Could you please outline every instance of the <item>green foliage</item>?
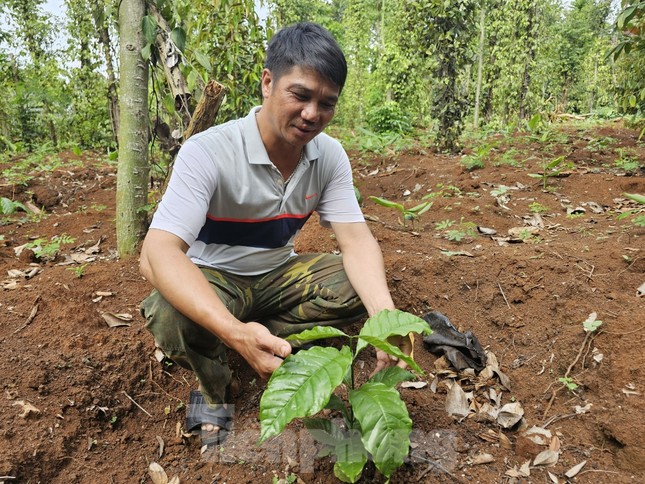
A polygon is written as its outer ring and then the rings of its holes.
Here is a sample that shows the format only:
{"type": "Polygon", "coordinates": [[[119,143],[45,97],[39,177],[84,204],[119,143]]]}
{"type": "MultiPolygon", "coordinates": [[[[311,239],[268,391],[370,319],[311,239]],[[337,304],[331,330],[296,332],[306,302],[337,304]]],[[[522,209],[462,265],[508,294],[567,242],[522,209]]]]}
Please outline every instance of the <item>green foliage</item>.
{"type": "Polygon", "coordinates": [[[5,215],[10,215],[14,213],[19,209],[26,212],[27,210],[25,206],[21,203],[17,201],[12,200],[5,197],[0,197],[0,214],[5,215]]]}
{"type": "Polygon", "coordinates": [[[74,267],[70,267],[66,269],[74,273],[75,277],[79,279],[83,277],[86,268],[88,264],[81,264],[81,265],[74,267]]]}
{"type": "Polygon", "coordinates": [[[42,260],[53,259],[59,252],[63,244],[72,244],[76,239],[66,234],[59,236],[54,236],[49,240],[43,238],[39,238],[25,245],[25,247],[32,250],[37,259],[42,260]]]}
{"type": "Polygon", "coordinates": [[[573,392],[573,391],[577,389],[579,385],[570,377],[561,377],[557,380],[562,383],[563,383],[568,390],[573,392]]]}
{"type": "Polygon", "coordinates": [[[455,242],[460,242],[467,238],[473,238],[477,237],[477,227],[476,223],[465,221],[462,216],[458,224],[455,220],[447,219],[435,224],[435,230],[444,232],[443,236],[448,240],[455,242]]]}
{"type": "Polygon", "coordinates": [[[408,209],[402,204],[388,200],[387,199],[374,196],[370,196],[369,198],[376,203],[382,206],[396,210],[400,213],[401,218],[400,223],[405,226],[407,221],[412,221],[412,225],[414,226],[414,222],[423,214],[427,212],[432,207],[432,202],[425,201],[408,209]]]}
{"type": "Polygon", "coordinates": [[[393,101],[389,101],[374,107],[367,113],[366,120],[370,129],[377,133],[395,133],[402,134],[409,133],[412,128],[409,118],[402,110],[397,102],[393,101]]]}
{"type": "Polygon", "coordinates": [[[345,421],[344,429],[329,420],[318,418],[306,418],[304,422],[313,437],[323,445],[323,455],[335,455],[334,475],[344,482],[356,482],[360,477],[369,454],[379,471],[389,478],[402,463],[409,450],[412,423],[404,403],[394,386],[400,382],[413,377],[410,373],[399,368],[384,369],[358,388],[354,381],[353,365],[361,350],[370,345],[407,361],[419,373],[423,373],[414,361],[388,342],[388,338],[398,335],[406,336],[410,333],[429,333],[430,329],[427,323],[414,315],[400,311],[384,310],[367,320],[358,336],[349,336],[335,328],[317,327],[286,339],[300,342],[340,336],[349,340],[350,346],[344,345],[339,349],[328,347],[314,347],[289,356],[270,378],[260,403],[261,443],[281,433],[289,422],[297,418],[310,417],[324,408],[340,411],[345,421]],[[343,381],[349,386],[348,403],[336,395],[334,391],[343,381]]]}
{"type": "Polygon", "coordinates": [[[533,213],[544,213],[549,211],[548,207],[547,207],[543,205],[538,202],[532,202],[529,206],[529,210],[533,213]]]}
{"type": "Polygon", "coordinates": [[[485,164],[485,160],[489,157],[490,153],[494,146],[494,143],[484,143],[473,148],[473,153],[469,155],[463,157],[460,162],[466,170],[471,171],[478,169],[484,168],[485,164]]]}
{"type": "Polygon", "coordinates": [[[550,177],[555,177],[561,174],[563,171],[572,167],[572,164],[564,162],[565,158],[564,155],[543,163],[542,166],[543,172],[538,174],[534,173],[530,173],[527,175],[533,178],[537,178],[542,180],[543,188],[545,191],[547,188],[547,182],[550,177]]]}
{"type": "Polygon", "coordinates": [[[437,133],[435,144],[441,150],[454,151],[457,147],[459,138],[463,130],[467,101],[463,91],[459,89],[458,80],[466,66],[470,64],[470,39],[474,37],[475,28],[474,13],[476,3],[466,0],[456,0],[448,2],[441,0],[422,1],[410,0],[407,6],[409,21],[405,24],[418,55],[431,57],[435,63],[432,72],[433,81],[433,96],[430,112],[432,118],[438,120],[437,133]],[[419,51],[419,46],[425,47],[419,51]]]}
{"type": "MultiPolygon", "coordinates": [[[[632,200],[640,204],[645,204],[645,195],[627,193],[623,193],[623,195],[632,200]]],[[[636,215],[632,220],[633,224],[638,227],[645,227],[645,215],[636,215]]],[[[629,217],[639,212],[638,210],[629,210],[622,213],[616,218],[619,220],[629,217]]]]}
{"type": "Polygon", "coordinates": [[[614,163],[615,167],[626,172],[632,172],[636,170],[640,167],[640,163],[635,157],[630,155],[627,151],[622,149],[618,149],[617,152],[619,157],[614,163]]]}

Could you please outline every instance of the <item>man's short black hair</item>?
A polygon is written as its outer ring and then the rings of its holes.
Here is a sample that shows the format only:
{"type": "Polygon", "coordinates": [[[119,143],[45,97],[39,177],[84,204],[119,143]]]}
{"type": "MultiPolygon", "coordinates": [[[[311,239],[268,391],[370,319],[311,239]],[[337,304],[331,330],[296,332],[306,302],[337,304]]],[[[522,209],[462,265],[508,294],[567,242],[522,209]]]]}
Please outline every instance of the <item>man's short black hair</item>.
{"type": "Polygon", "coordinates": [[[303,22],[292,25],[281,30],[272,37],[268,45],[265,67],[270,70],[276,80],[295,66],[312,69],[339,87],[341,92],[347,76],[347,64],[344,54],[331,34],[323,27],[317,24],[309,22],[303,22]]]}

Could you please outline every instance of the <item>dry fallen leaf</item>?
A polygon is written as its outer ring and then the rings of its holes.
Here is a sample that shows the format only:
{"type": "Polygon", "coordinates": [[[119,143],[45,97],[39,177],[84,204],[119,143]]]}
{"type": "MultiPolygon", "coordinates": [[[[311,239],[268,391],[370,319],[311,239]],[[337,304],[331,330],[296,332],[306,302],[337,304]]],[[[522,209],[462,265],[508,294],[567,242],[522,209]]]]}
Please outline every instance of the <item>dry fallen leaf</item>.
{"type": "Polygon", "coordinates": [[[534,426],[522,434],[527,438],[536,444],[541,445],[548,445],[551,441],[552,437],[552,433],[547,429],[540,427],[534,426]]]}
{"type": "Polygon", "coordinates": [[[547,472],[547,473],[550,479],[553,484],[559,484],[559,481],[556,475],[548,471],[547,472]]]}
{"type": "Polygon", "coordinates": [[[524,412],[522,405],[518,402],[513,402],[504,405],[500,410],[497,418],[497,422],[504,428],[511,428],[523,418],[524,412]]]}
{"type": "Polygon", "coordinates": [[[22,412],[18,416],[22,418],[26,418],[32,415],[37,415],[41,413],[41,411],[30,403],[23,400],[18,400],[11,405],[20,405],[22,408],[22,412]]]}
{"type": "Polygon", "coordinates": [[[561,447],[560,438],[559,440],[558,436],[553,436],[549,445],[549,449],[555,452],[559,452],[561,447]]]}
{"type": "Polygon", "coordinates": [[[159,444],[159,458],[161,459],[163,455],[164,451],[165,444],[164,441],[161,437],[157,435],[156,438],[159,444]]]}
{"type": "Polygon", "coordinates": [[[589,403],[583,407],[578,405],[577,404],[574,408],[576,414],[582,414],[586,413],[590,411],[592,406],[592,403],[589,403]]]}
{"type": "Polygon", "coordinates": [[[489,463],[494,462],[494,458],[491,454],[485,453],[481,453],[472,458],[472,464],[475,465],[486,464],[489,463]]]}
{"type": "Polygon", "coordinates": [[[525,461],[522,465],[519,470],[523,475],[525,477],[529,477],[530,475],[530,459],[529,461],[525,461]]]}
{"type": "Polygon", "coordinates": [[[453,415],[459,415],[464,417],[468,415],[470,410],[468,401],[465,393],[458,382],[454,382],[447,394],[445,404],[445,409],[448,414],[453,415]]]}
{"type": "Polygon", "coordinates": [[[578,464],[569,469],[565,474],[566,478],[571,478],[575,477],[586,464],[586,459],[578,464]]]}
{"type": "Polygon", "coordinates": [[[533,466],[538,466],[542,465],[548,467],[555,465],[558,461],[559,457],[559,453],[549,449],[548,449],[539,453],[535,458],[533,462],[533,466]]]}
{"type": "Polygon", "coordinates": [[[105,313],[101,313],[102,318],[105,320],[109,327],[130,326],[133,319],[130,314],[121,314],[105,313]]]}
{"type": "Polygon", "coordinates": [[[499,437],[500,447],[506,449],[512,449],[512,444],[509,438],[504,434],[503,434],[500,429],[499,433],[499,437]]]}
{"type": "Polygon", "coordinates": [[[401,388],[409,388],[420,389],[425,387],[429,384],[428,383],[424,381],[405,381],[401,383],[401,388]]]}
{"type": "Polygon", "coordinates": [[[159,464],[155,462],[151,462],[149,466],[148,473],[154,484],[169,484],[167,475],[163,468],[159,464]]]}

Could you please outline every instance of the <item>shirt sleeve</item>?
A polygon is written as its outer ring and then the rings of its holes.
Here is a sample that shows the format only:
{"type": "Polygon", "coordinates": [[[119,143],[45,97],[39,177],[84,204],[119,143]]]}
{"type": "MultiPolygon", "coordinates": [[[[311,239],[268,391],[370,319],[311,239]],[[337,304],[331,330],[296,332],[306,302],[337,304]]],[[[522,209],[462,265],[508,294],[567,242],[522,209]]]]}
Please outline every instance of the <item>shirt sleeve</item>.
{"type": "Polygon", "coordinates": [[[319,165],[323,171],[326,182],[320,201],[316,209],[320,216],[320,225],[327,227],[333,222],[346,223],[364,222],[364,218],[355,194],[351,167],[349,159],[339,142],[330,137],[326,136],[321,139],[318,147],[321,154],[319,165]]]}
{"type": "Polygon", "coordinates": [[[217,176],[215,165],[199,143],[189,140],[181,148],[175,161],[170,179],[165,192],[152,220],[150,228],[163,230],[171,233],[181,238],[189,246],[193,244],[205,222],[210,202],[217,186],[217,176]]]}

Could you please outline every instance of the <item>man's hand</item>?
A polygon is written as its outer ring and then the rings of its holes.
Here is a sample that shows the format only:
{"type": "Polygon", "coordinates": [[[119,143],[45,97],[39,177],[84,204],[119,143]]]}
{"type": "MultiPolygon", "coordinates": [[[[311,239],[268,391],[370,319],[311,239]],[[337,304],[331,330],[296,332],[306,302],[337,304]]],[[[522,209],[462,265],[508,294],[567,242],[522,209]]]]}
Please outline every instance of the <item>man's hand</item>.
{"type": "Polygon", "coordinates": [[[241,355],[258,374],[262,378],[269,378],[274,370],[279,367],[285,357],[291,354],[291,346],[286,340],[272,335],[266,327],[258,323],[250,322],[243,325],[243,330],[244,334],[240,343],[233,348],[241,355]]]}
{"type": "MultiPolygon", "coordinates": [[[[370,376],[370,377],[381,370],[395,364],[404,369],[408,366],[405,362],[380,350],[376,349],[377,363],[375,370],[370,376]]],[[[407,356],[413,356],[413,351],[414,335],[411,333],[406,336],[400,336],[396,335],[388,338],[389,343],[397,347],[407,356]]]]}

